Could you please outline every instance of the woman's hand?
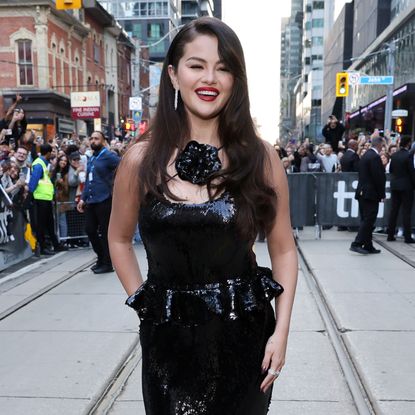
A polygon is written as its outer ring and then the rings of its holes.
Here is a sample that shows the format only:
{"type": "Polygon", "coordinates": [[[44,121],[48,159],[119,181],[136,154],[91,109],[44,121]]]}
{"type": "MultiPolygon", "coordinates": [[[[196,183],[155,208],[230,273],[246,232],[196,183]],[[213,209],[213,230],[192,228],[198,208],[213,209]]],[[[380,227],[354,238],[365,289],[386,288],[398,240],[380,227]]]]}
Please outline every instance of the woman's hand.
{"type": "MultiPolygon", "coordinates": [[[[274,333],[268,340],[265,349],[264,357],[262,363],[262,371],[266,372],[270,369],[274,372],[280,372],[285,364],[285,357],[287,345],[287,336],[281,335],[278,333],[274,333]]],[[[271,385],[277,378],[279,374],[276,376],[272,374],[268,373],[260,387],[261,391],[265,393],[271,385]]]]}

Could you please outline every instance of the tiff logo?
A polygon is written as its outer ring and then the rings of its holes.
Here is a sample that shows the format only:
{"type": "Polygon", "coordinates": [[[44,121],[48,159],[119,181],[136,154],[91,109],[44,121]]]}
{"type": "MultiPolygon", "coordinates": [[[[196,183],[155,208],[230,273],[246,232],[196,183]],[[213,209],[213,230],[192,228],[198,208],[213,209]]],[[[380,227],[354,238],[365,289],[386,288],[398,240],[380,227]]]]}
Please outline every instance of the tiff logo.
{"type": "MultiPolygon", "coordinates": [[[[346,191],[346,181],[337,181],[337,190],[333,194],[334,199],[337,199],[336,210],[338,217],[344,218],[353,217],[355,218],[359,216],[359,212],[358,201],[354,197],[358,182],[359,181],[355,180],[351,183],[352,191],[346,191]]],[[[384,214],[384,203],[382,202],[379,206],[378,218],[383,218],[384,214]]],[[[386,181],[386,189],[388,189],[390,185],[390,181],[386,181]]],[[[390,193],[386,191],[386,199],[390,199],[390,193]]]]}

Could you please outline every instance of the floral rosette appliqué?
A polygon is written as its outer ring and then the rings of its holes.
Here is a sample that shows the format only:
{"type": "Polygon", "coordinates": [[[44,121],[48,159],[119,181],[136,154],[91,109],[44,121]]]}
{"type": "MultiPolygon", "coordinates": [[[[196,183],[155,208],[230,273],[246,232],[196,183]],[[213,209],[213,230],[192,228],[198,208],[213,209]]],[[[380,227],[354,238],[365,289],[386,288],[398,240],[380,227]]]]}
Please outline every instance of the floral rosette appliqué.
{"type": "Polygon", "coordinates": [[[183,151],[178,156],[175,163],[176,170],[180,179],[188,181],[194,184],[202,185],[207,183],[209,177],[214,173],[220,170],[222,166],[218,154],[218,150],[216,147],[206,144],[201,144],[193,140],[188,143],[183,151]]]}

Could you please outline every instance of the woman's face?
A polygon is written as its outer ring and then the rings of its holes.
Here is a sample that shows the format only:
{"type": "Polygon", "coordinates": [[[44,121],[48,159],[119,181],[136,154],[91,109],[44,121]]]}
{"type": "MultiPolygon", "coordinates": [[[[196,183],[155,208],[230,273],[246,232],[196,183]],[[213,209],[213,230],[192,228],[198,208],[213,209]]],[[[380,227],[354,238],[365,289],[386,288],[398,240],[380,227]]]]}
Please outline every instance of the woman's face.
{"type": "Polygon", "coordinates": [[[218,41],[216,37],[205,35],[198,35],[194,40],[186,45],[184,49],[184,55],[180,60],[176,69],[169,65],[169,74],[174,88],[180,90],[180,97],[190,117],[195,117],[206,120],[216,117],[221,111],[229,100],[232,90],[234,82],[234,78],[225,65],[220,59],[218,52],[218,41]]]}
{"type": "Polygon", "coordinates": [[[9,170],[9,174],[12,179],[17,179],[19,176],[19,169],[15,166],[11,166],[9,170]]]}
{"type": "Polygon", "coordinates": [[[60,157],[59,163],[59,167],[62,169],[66,167],[68,163],[68,159],[66,157],[62,157],[61,159],[60,157]]]}

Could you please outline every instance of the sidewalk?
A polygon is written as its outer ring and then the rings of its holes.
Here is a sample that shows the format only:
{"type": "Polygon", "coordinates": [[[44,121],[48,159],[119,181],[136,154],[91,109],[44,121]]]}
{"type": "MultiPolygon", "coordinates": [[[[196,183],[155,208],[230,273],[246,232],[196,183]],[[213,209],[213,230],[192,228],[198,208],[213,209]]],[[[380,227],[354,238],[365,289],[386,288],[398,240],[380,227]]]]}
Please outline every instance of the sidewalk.
{"type": "MultiPolygon", "coordinates": [[[[415,269],[383,248],[381,254],[364,256],[350,252],[348,249],[356,234],[334,230],[323,231],[321,240],[314,240],[314,230],[308,229],[300,233],[299,245],[313,271],[334,315],[338,328],[344,331],[343,336],[368,392],[378,414],[397,415],[415,414],[415,269]]],[[[413,262],[415,255],[415,247],[399,241],[387,243],[384,236],[375,236],[413,262]]]]}
{"type": "MultiPolygon", "coordinates": [[[[124,304],[126,296],[115,274],[95,275],[87,268],[0,322],[0,413],[6,415],[49,415],[84,414],[113,376],[117,367],[137,340],[138,319],[124,304]]],[[[90,249],[65,254],[47,263],[45,272],[34,271],[21,277],[8,289],[0,284],[0,311],[4,310],[84,264],[90,264],[95,256],[90,249]]]]}
{"type": "MultiPolygon", "coordinates": [[[[74,415],[87,414],[95,400],[103,391],[138,340],[138,318],[124,303],[126,296],[115,274],[94,275],[86,266],[95,258],[91,250],[66,253],[50,260],[38,268],[0,285],[0,313],[53,282],[78,269],[85,269],[0,322],[0,411],[2,415],[74,415]]],[[[378,414],[405,415],[415,412],[415,334],[415,273],[412,267],[383,249],[380,255],[362,256],[349,252],[348,248],[354,235],[347,232],[324,231],[321,240],[314,240],[314,228],[300,232],[300,246],[324,293],[368,391],[375,403],[378,414]]],[[[270,415],[357,415],[355,406],[314,299],[303,274],[300,270],[285,368],[275,384],[270,415]]],[[[141,359],[109,412],[113,415],[145,415],[140,384],[141,366],[141,359]]],[[[257,243],[255,248],[259,265],[270,266],[266,243],[257,243]]],[[[395,241],[394,248],[414,258],[415,248],[395,241]]],[[[147,270],[143,246],[138,246],[136,251],[144,276],[147,270]]]]}

